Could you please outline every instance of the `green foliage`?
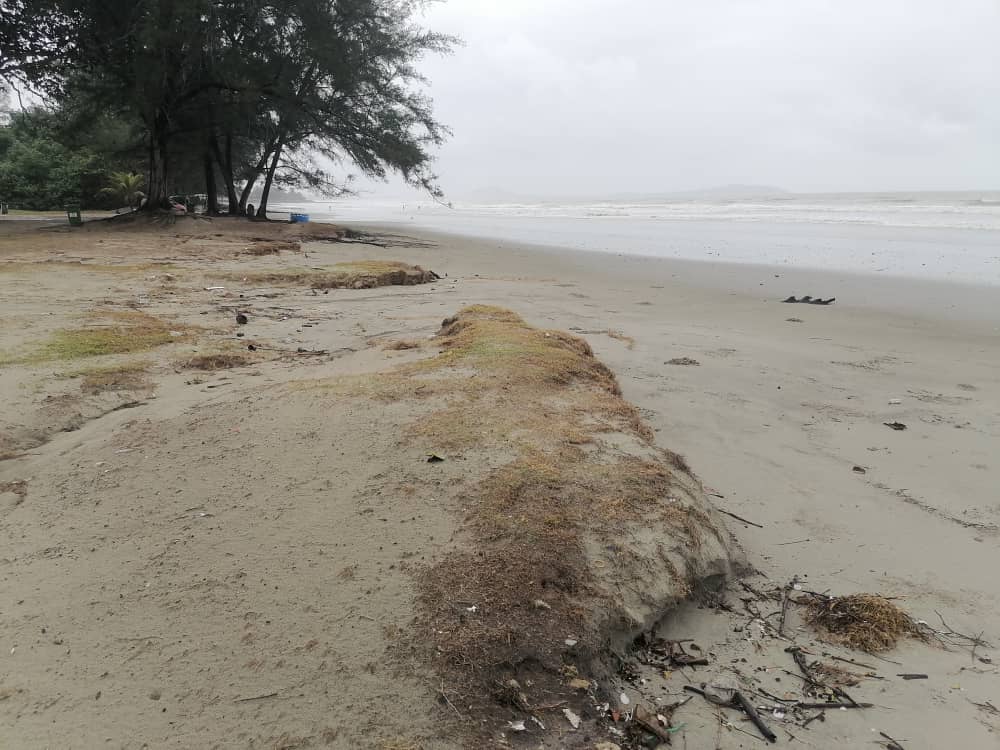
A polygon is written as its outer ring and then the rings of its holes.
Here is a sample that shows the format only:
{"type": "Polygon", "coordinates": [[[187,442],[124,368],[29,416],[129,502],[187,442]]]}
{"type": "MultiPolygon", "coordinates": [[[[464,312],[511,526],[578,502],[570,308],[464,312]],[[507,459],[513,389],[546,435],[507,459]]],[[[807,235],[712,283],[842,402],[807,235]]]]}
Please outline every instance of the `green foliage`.
{"type": "Polygon", "coordinates": [[[33,210],[58,210],[71,201],[87,203],[90,196],[84,194],[84,185],[100,172],[100,159],[87,148],[67,148],[56,140],[48,115],[41,111],[13,114],[9,126],[0,128],[0,197],[14,208],[33,210]]]}
{"type": "Polygon", "coordinates": [[[121,206],[138,207],[141,200],[145,195],[141,189],[145,183],[144,178],[139,174],[124,172],[113,172],[110,176],[110,185],[102,189],[101,193],[116,198],[121,206]]]}

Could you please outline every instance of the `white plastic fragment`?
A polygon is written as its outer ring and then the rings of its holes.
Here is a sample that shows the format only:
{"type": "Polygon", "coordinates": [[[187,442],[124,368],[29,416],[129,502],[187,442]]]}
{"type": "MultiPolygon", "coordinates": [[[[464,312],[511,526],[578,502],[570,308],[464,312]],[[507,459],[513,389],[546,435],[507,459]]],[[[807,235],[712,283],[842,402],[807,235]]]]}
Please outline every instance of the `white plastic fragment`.
{"type": "Polygon", "coordinates": [[[566,646],[571,647],[575,646],[578,642],[577,639],[575,639],[571,637],[567,638],[566,638],[564,642],[566,646]]]}
{"type": "Polygon", "coordinates": [[[620,700],[621,704],[626,705],[630,704],[630,699],[628,695],[624,692],[622,692],[620,696],[620,700]]]}
{"type": "Polygon", "coordinates": [[[524,720],[520,720],[516,721],[508,721],[507,728],[512,731],[519,732],[526,731],[525,723],[524,720]]]}
{"type": "Polygon", "coordinates": [[[567,720],[571,725],[573,729],[577,729],[579,726],[581,721],[580,716],[575,713],[570,709],[567,708],[562,710],[567,720]]]}

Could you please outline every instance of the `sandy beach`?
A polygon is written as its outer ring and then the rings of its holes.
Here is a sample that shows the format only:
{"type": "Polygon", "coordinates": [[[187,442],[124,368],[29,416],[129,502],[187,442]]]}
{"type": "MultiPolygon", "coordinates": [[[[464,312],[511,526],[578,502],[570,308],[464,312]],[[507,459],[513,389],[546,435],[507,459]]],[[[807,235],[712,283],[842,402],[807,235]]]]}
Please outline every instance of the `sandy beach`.
{"type": "MultiPolygon", "coordinates": [[[[141,383],[82,399],[69,363],[0,366],[7,459],[0,461],[0,585],[6,605],[0,615],[0,745],[23,748],[182,747],[461,747],[437,730],[452,709],[427,687],[427,676],[383,657],[414,616],[406,570],[446,548],[458,526],[441,501],[458,493],[465,475],[502,458],[448,458],[431,480],[423,456],[437,447],[406,438],[403,404],[370,406],[289,385],[310,379],[378,372],[418,356],[371,345],[389,340],[428,340],[448,316],[469,305],[495,305],[514,311],[532,325],[585,338],[655,434],[655,444],[685,456],[755,571],[748,579],[756,590],[798,579],[806,589],[837,594],[869,592],[895,598],[916,619],[1000,645],[1000,309],[995,288],[886,277],[576,252],[385,226],[360,226],[380,244],[303,242],[305,257],[237,258],[206,228],[194,237],[136,242],[122,238],[19,240],[30,229],[4,223],[0,254],[0,351],[14,351],[99,306],[138,300],[139,309],[210,333],[214,347],[244,347],[246,341],[292,353],[214,372],[193,373],[176,364],[205,348],[184,339],[152,353],[141,383]],[[374,260],[402,261],[439,273],[436,283],[373,289],[279,289],[237,281],[242,270],[374,260]],[[781,303],[791,294],[838,299],[830,306],[781,303]],[[230,321],[237,308],[252,311],[245,329],[230,321]],[[82,260],[102,267],[84,274],[71,265],[82,260]],[[209,271],[236,274],[233,281],[212,281],[209,271]]],[[[824,645],[794,611],[787,630],[803,643],[878,667],[850,691],[873,709],[828,711],[824,721],[778,731],[781,745],[868,747],[885,733],[906,748],[995,748],[1000,738],[1000,675],[991,649],[962,650],[908,639],[881,658],[824,645]]],[[[713,665],[620,686],[655,704],[684,697],[683,688],[735,667],[780,697],[799,684],[783,644],[756,635],[734,580],[727,610],[689,604],[663,620],[663,637],[696,640],[713,665]]],[[[764,741],[719,724],[716,710],[699,699],[679,708],[673,720],[686,726],[673,747],[755,748],[764,741]]],[[[504,738],[514,747],[594,747],[613,736],[579,735],[556,713],[560,736],[504,738]]]]}

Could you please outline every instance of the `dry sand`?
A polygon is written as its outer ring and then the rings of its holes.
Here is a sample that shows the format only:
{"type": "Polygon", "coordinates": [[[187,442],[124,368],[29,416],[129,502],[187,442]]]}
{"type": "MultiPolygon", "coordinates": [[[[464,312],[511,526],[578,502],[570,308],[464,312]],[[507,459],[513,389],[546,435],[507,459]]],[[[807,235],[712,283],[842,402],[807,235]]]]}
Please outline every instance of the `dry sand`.
{"type": "MultiPolygon", "coordinates": [[[[5,748],[132,747],[461,747],[461,741],[437,736],[454,707],[438,702],[418,664],[406,669],[385,655],[413,619],[412,567],[444,550],[457,527],[444,505],[468,487],[471,465],[460,460],[426,464],[427,446],[400,440],[401,427],[414,417],[405,404],[373,404],[291,386],[301,380],[382,369],[423,355],[372,347],[372,341],[428,338],[448,315],[471,303],[502,305],[540,326],[575,332],[587,339],[666,446],[684,455],[722,508],[764,528],[729,521],[755,569],[757,591],[799,576],[814,591],[895,595],[913,616],[1000,642],[1000,587],[996,576],[1000,519],[1000,350],[993,313],[981,306],[959,315],[949,305],[962,288],[937,285],[933,305],[912,283],[879,279],[876,293],[850,277],[816,273],[776,279],[769,269],[724,267],[553,251],[440,235],[380,246],[306,243],[306,255],[236,256],[241,242],[200,230],[178,237],[50,233],[17,236],[2,239],[0,261],[63,260],[47,268],[6,266],[0,273],[0,351],[20,351],[97,308],[153,313],[176,324],[177,341],[131,358],[149,360],[142,380],[90,395],[82,386],[84,363],[60,361],[0,367],[2,452],[27,454],[0,462],[0,587],[5,605],[0,613],[0,737],[5,748]],[[322,292],[214,281],[204,273],[384,259],[418,264],[448,277],[431,285],[322,292]],[[249,366],[212,373],[187,371],[179,364],[206,351],[234,351],[248,340],[262,345],[249,366]],[[780,304],[790,294],[839,297],[831,307],[780,304]],[[69,265],[82,257],[104,267],[98,273],[69,265]],[[251,323],[237,327],[235,311],[247,310],[251,323]],[[699,365],[665,364],[687,356],[699,365]]],[[[965,653],[906,641],[883,660],[818,643],[793,609],[787,631],[802,645],[876,665],[879,676],[851,689],[871,710],[835,711],[806,730],[787,726],[799,741],[816,748],[868,746],[886,733],[907,748],[997,748],[1000,716],[974,704],[1000,706],[997,667],[965,653]],[[897,673],[928,673],[927,680],[901,681],[897,673]]],[[[741,605],[738,585],[728,600],[734,611],[687,606],[663,622],[662,635],[697,639],[714,666],[620,686],[636,699],[678,701],[683,687],[739,670],[779,697],[799,686],[783,642],[765,638],[741,605]]],[[[688,747],[751,748],[760,740],[718,725],[715,712],[697,698],[675,714],[688,747]]],[[[547,747],[588,746],[612,737],[594,734],[586,744],[556,712],[563,739],[549,737],[547,747]]],[[[738,729],[754,730],[728,711],[738,729]]]]}

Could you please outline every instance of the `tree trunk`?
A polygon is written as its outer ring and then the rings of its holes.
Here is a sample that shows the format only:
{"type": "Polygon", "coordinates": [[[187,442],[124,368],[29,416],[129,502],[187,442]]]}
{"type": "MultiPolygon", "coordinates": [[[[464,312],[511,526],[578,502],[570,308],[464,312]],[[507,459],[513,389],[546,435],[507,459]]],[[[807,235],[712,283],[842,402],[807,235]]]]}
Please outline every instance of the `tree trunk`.
{"type": "Polygon", "coordinates": [[[269,199],[269,195],[273,180],[278,164],[283,146],[282,140],[279,140],[276,146],[271,164],[268,170],[263,189],[260,202],[256,214],[257,218],[266,219],[267,204],[269,199]]]}
{"type": "Polygon", "coordinates": [[[148,191],[146,208],[152,210],[163,208],[169,208],[167,181],[167,168],[166,139],[160,134],[155,132],[151,134],[148,191]]]}
{"type": "Polygon", "coordinates": [[[216,184],[212,154],[207,149],[203,156],[205,175],[205,181],[207,200],[207,214],[216,216],[219,212],[216,184]]]}
{"type": "Polygon", "coordinates": [[[247,203],[257,180],[266,167],[267,160],[271,153],[270,147],[268,147],[248,176],[246,182],[239,199],[239,215],[245,215],[247,203]]]}
{"type": "Polygon", "coordinates": [[[229,206],[229,215],[235,215],[238,210],[238,198],[236,192],[233,170],[232,141],[232,133],[227,133],[225,137],[225,161],[222,167],[225,181],[229,206]]]}

